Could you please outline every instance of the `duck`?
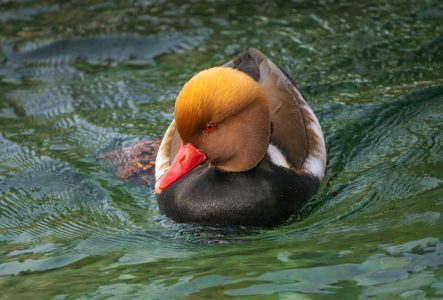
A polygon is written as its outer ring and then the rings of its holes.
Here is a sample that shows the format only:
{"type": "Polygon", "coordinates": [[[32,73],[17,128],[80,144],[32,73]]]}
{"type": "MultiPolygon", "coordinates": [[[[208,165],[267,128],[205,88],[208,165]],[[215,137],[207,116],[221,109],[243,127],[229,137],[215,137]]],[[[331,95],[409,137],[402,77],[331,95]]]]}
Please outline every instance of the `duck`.
{"type": "Polygon", "coordinates": [[[326,168],[326,148],[322,129],[316,116],[297,88],[295,82],[288,74],[257,49],[250,48],[222,66],[210,68],[197,73],[183,86],[176,99],[173,118],[162,139],[146,140],[114,152],[96,155],[98,159],[110,160],[119,178],[130,179],[150,186],[154,185],[160,212],[177,222],[219,225],[239,225],[268,227],[279,225],[304,206],[318,189],[326,168]]]}
{"type": "Polygon", "coordinates": [[[178,223],[257,226],[269,227],[280,224],[303,207],[318,189],[326,168],[326,148],[322,129],[316,116],[297,88],[293,79],[259,50],[250,48],[222,66],[213,67],[197,73],[184,84],[176,99],[173,118],[156,150],[155,167],[155,191],[160,212],[178,223]]]}

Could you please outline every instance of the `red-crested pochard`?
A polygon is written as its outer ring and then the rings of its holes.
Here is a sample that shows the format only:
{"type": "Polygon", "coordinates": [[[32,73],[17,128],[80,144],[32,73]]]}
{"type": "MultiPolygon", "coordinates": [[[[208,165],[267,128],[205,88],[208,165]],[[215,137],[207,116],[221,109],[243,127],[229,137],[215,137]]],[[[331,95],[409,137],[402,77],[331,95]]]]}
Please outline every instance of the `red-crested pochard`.
{"type": "Polygon", "coordinates": [[[326,151],[322,130],[316,117],[287,74],[256,49],[250,49],[221,67],[215,67],[199,72],[184,85],[177,98],[174,113],[175,117],[164,135],[157,153],[155,168],[156,183],[155,187],[161,212],[178,222],[213,224],[270,226],[279,224],[304,205],[316,191],[324,174],[326,163],[326,151]]]}

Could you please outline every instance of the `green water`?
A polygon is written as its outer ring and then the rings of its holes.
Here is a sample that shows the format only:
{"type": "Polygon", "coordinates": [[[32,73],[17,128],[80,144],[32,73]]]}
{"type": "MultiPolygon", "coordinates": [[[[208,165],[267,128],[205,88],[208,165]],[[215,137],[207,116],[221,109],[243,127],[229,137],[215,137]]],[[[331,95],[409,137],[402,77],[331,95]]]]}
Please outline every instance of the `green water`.
{"type": "Polygon", "coordinates": [[[243,297],[250,299],[443,299],[443,4],[439,1],[302,1],[255,2],[235,1],[188,2],[180,1],[4,1],[0,2],[0,299],[186,299],[243,297]],[[329,166],[320,190],[302,211],[280,227],[270,229],[250,228],[220,228],[177,224],[160,215],[151,188],[115,178],[111,165],[95,159],[95,155],[160,136],[173,117],[174,99],[182,84],[194,73],[204,68],[222,64],[247,47],[257,47],[292,75],[321,122],[327,142],[329,166]]]}

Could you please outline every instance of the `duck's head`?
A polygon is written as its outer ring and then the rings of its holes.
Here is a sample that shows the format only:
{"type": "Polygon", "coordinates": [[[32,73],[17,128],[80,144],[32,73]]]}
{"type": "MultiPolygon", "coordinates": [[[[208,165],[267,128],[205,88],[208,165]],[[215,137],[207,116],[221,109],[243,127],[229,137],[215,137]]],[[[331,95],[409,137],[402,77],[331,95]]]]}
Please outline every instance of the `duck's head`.
{"type": "Polygon", "coordinates": [[[231,68],[221,67],[216,67],[202,71],[194,76],[184,85],[177,98],[174,111],[176,126],[183,143],[166,174],[157,181],[156,186],[157,193],[176,181],[200,164],[207,161],[210,166],[226,172],[240,172],[252,169],[262,160],[268,147],[271,134],[271,114],[270,105],[261,86],[247,74],[231,68]]]}

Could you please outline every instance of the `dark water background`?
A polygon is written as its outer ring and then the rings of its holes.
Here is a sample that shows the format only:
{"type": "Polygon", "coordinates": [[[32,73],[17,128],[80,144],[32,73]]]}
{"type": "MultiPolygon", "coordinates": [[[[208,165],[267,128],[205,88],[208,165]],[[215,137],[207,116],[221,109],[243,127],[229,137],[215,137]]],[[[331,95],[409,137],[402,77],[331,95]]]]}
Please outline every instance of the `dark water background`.
{"type": "Polygon", "coordinates": [[[249,299],[443,299],[443,5],[441,1],[280,1],[260,3],[253,1],[2,1],[0,10],[0,299],[144,299],[245,297],[249,299]],[[201,227],[175,224],[160,215],[151,188],[117,179],[108,165],[95,159],[94,155],[160,136],[172,118],[174,99],[182,84],[194,73],[204,68],[222,64],[247,47],[257,47],[290,73],[320,119],[327,140],[329,167],[321,189],[300,214],[282,226],[274,229],[201,227]]]}

